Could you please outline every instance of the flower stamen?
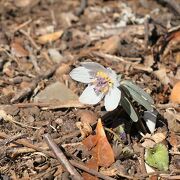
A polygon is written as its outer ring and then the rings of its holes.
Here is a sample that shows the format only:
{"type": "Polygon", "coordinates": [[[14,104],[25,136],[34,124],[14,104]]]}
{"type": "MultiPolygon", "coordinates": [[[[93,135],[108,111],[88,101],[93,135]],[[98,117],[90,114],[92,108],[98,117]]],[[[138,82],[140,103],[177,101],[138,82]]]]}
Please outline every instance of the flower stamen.
{"type": "Polygon", "coordinates": [[[95,88],[94,89],[97,94],[99,93],[103,93],[106,94],[113,85],[113,83],[111,79],[106,73],[102,71],[99,71],[96,73],[95,80],[93,83],[95,86],[95,88]]]}

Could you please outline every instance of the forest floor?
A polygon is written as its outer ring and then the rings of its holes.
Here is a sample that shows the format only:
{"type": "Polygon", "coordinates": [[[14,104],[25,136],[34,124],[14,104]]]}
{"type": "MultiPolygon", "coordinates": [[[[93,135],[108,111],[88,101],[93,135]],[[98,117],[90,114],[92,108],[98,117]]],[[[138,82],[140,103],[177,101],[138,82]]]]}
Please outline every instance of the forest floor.
{"type": "Polygon", "coordinates": [[[178,1],[162,0],[128,0],[124,1],[102,0],[77,1],[73,0],[1,0],[0,5],[0,143],[0,179],[83,179],[180,179],[180,67],[180,5],[178,1]],[[154,120],[157,124],[150,134],[145,115],[147,109],[132,100],[133,106],[138,114],[139,122],[133,122],[121,105],[113,111],[106,112],[103,101],[95,105],[88,105],[80,103],[78,99],[86,85],[73,80],[69,74],[74,68],[81,66],[81,62],[96,62],[107,68],[113,69],[117,74],[121,74],[123,79],[132,81],[150,95],[154,101],[153,108],[156,113],[154,120]],[[164,150],[153,150],[152,164],[148,162],[146,155],[149,149],[161,144],[164,150]],[[60,154],[56,156],[58,149],[60,154]],[[123,131],[124,136],[120,137],[123,131]]]}

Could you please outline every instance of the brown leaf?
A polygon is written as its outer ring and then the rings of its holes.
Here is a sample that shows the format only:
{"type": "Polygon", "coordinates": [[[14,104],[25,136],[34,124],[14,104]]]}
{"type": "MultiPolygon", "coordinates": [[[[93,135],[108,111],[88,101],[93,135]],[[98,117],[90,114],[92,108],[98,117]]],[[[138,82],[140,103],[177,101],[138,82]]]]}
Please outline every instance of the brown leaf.
{"type": "Polygon", "coordinates": [[[178,82],[177,82],[173,88],[170,96],[170,100],[174,103],[176,103],[180,104],[180,81],[178,82]]]}
{"type": "Polygon", "coordinates": [[[77,113],[77,117],[79,117],[82,123],[87,123],[91,125],[96,122],[97,118],[97,114],[96,113],[89,110],[78,110],[77,113]]]}
{"type": "Polygon", "coordinates": [[[14,43],[11,43],[11,50],[12,54],[16,56],[17,57],[27,57],[29,54],[29,52],[23,48],[23,47],[20,43],[16,42],[12,42],[14,43]]]}
{"type": "Polygon", "coordinates": [[[99,166],[108,167],[115,161],[114,156],[113,150],[112,149],[108,141],[102,125],[101,119],[98,119],[98,121],[96,129],[97,134],[98,138],[97,149],[98,157],[97,155],[98,159],[98,164],[99,166]]]}
{"type": "Polygon", "coordinates": [[[118,36],[113,36],[111,37],[104,41],[104,42],[101,48],[100,48],[103,52],[111,54],[115,54],[118,50],[120,41],[120,37],[118,36]]]}
{"type": "Polygon", "coordinates": [[[173,151],[177,151],[177,148],[178,144],[177,135],[173,132],[171,131],[169,139],[169,142],[173,148],[173,151]]]}
{"type": "Polygon", "coordinates": [[[115,161],[114,156],[114,154],[112,149],[106,137],[101,137],[98,141],[98,145],[97,143],[98,149],[98,164],[99,166],[108,167],[115,161]]]}
{"type": "Polygon", "coordinates": [[[62,30],[52,33],[46,34],[38,37],[37,41],[41,44],[45,44],[49,42],[55,41],[61,37],[63,33],[63,31],[62,30]]]}
{"type": "MultiPolygon", "coordinates": [[[[90,150],[91,148],[91,153],[93,158],[89,161],[87,162],[87,166],[89,167],[96,168],[98,171],[98,166],[107,167],[109,167],[115,160],[113,151],[108,141],[102,125],[101,119],[98,119],[98,121],[96,129],[96,135],[91,135],[84,140],[83,139],[83,144],[90,150]]],[[[93,179],[94,177],[86,173],[84,173],[88,180],[89,179],[93,179]]],[[[84,179],[86,179],[85,177],[84,179]]]]}
{"type": "Polygon", "coordinates": [[[160,69],[156,71],[154,71],[154,73],[159,80],[160,80],[162,84],[166,85],[166,84],[170,83],[170,80],[168,76],[167,77],[166,67],[162,67],[164,66],[158,68],[160,69]]]}
{"type": "Polygon", "coordinates": [[[93,148],[95,146],[96,146],[98,139],[96,135],[91,135],[89,136],[81,142],[89,149],[87,150],[89,150],[93,148]]]}
{"type": "Polygon", "coordinates": [[[176,58],[175,56],[177,66],[179,66],[180,64],[180,53],[179,51],[176,55],[176,58]]]}
{"type": "Polygon", "coordinates": [[[92,133],[92,129],[90,125],[88,123],[76,122],[76,125],[79,129],[81,133],[81,138],[83,139],[92,133]]]}
{"type": "MultiPolygon", "coordinates": [[[[98,171],[98,168],[97,159],[93,157],[93,158],[86,163],[86,165],[88,168],[93,169],[97,171],[98,171]]],[[[82,176],[83,174],[83,179],[86,180],[98,180],[98,178],[89,174],[90,173],[83,172],[82,176]]]]}

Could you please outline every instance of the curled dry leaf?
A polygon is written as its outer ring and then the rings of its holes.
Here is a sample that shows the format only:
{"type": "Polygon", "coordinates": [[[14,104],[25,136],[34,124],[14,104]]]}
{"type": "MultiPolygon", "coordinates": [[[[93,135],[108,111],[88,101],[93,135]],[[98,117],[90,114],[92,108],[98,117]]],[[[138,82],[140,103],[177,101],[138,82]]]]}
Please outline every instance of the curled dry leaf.
{"type": "Polygon", "coordinates": [[[114,154],[112,149],[108,141],[102,125],[101,119],[99,119],[98,122],[96,129],[96,135],[94,136],[91,135],[84,140],[83,143],[88,149],[94,148],[96,148],[97,157],[98,161],[97,162],[99,166],[107,167],[111,165],[114,161],[114,154]]]}
{"type": "Polygon", "coordinates": [[[159,70],[155,71],[154,72],[155,76],[160,80],[162,84],[166,85],[166,84],[170,83],[170,80],[168,76],[167,75],[166,71],[167,71],[165,67],[160,67],[159,70]]]}
{"type": "Polygon", "coordinates": [[[167,137],[167,133],[165,132],[158,132],[160,133],[156,133],[152,135],[147,134],[144,138],[145,139],[143,143],[141,145],[146,148],[151,148],[158,143],[159,143],[163,142],[166,138],[167,137]]]}
{"type": "Polygon", "coordinates": [[[92,133],[92,129],[90,125],[88,123],[76,122],[76,125],[79,129],[81,133],[81,138],[83,139],[88,136],[88,135],[92,133]]]}
{"type": "Polygon", "coordinates": [[[170,96],[170,100],[174,103],[176,103],[180,104],[180,81],[178,82],[177,82],[173,88],[170,96]]]}
{"type": "Polygon", "coordinates": [[[95,123],[97,119],[97,115],[93,112],[89,110],[79,110],[77,113],[77,117],[79,117],[82,123],[86,123],[91,125],[95,123]]]}
{"type": "MultiPolygon", "coordinates": [[[[86,165],[90,168],[93,164],[93,168],[97,168],[99,166],[105,167],[109,167],[115,160],[113,151],[108,141],[102,125],[101,119],[99,119],[97,124],[96,131],[96,135],[93,136],[93,135],[88,136],[84,141],[83,139],[83,143],[90,151],[91,149],[92,159],[89,161],[88,161],[86,165]]],[[[88,174],[88,179],[90,176],[93,180],[93,176],[89,175],[88,174]]],[[[84,174],[87,175],[87,173],[84,174]]]]}
{"type": "Polygon", "coordinates": [[[17,42],[13,42],[12,44],[11,42],[11,52],[14,56],[19,57],[27,57],[29,54],[30,53],[26,50],[24,48],[21,44],[17,42]]]}
{"type": "Polygon", "coordinates": [[[52,33],[46,34],[38,37],[37,41],[41,44],[46,44],[46,43],[55,41],[61,37],[63,33],[63,31],[62,30],[52,33]]]}

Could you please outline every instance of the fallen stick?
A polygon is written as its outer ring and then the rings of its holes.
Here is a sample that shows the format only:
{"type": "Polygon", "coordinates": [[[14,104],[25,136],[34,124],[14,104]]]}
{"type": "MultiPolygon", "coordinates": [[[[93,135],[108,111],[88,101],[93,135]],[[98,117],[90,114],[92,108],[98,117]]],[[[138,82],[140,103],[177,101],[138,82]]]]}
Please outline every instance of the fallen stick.
{"type": "MultiPolygon", "coordinates": [[[[93,175],[105,180],[114,180],[116,179],[107,176],[95,170],[93,170],[89,168],[87,168],[82,162],[80,165],[80,163],[73,160],[70,160],[70,163],[74,166],[93,175]]],[[[42,148],[31,143],[24,139],[19,139],[14,142],[12,142],[10,143],[14,143],[22,145],[26,147],[28,147],[40,152],[41,152],[50,157],[55,158],[56,158],[54,154],[53,153],[46,150],[43,149],[45,148],[42,148]]],[[[0,132],[0,138],[8,138],[8,135],[3,132],[0,132]]],[[[122,175],[122,174],[119,176],[126,177],[128,176],[126,175],[122,175]]],[[[131,179],[130,177],[129,179],[131,179]]]]}
{"type": "Polygon", "coordinates": [[[57,158],[60,163],[65,167],[72,177],[72,179],[78,180],[82,180],[82,177],[81,176],[77,171],[67,159],[63,152],[61,150],[55,143],[49,134],[45,134],[44,137],[46,142],[57,158]]]}

